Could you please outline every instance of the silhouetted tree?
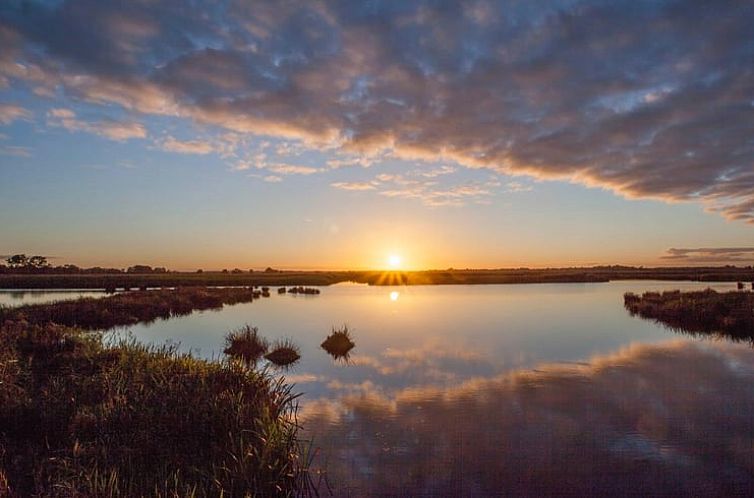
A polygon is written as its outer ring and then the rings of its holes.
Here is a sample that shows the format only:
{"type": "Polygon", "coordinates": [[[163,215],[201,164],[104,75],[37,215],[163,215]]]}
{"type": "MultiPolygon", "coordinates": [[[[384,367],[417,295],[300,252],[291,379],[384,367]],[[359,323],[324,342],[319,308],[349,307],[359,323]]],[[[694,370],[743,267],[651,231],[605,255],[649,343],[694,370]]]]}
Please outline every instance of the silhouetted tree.
{"type": "Polygon", "coordinates": [[[28,265],[28,257],[24,254],[17,254],[6,258],[6,262],[10,268],[19,268],[24,267],[28,265]]]}
{"type": "Polygon", "coordinates": [[[152,267],[147,265],[136,265],[132,266],[127,269],[127,273],[152,273],[153,271],[152,267]]]}

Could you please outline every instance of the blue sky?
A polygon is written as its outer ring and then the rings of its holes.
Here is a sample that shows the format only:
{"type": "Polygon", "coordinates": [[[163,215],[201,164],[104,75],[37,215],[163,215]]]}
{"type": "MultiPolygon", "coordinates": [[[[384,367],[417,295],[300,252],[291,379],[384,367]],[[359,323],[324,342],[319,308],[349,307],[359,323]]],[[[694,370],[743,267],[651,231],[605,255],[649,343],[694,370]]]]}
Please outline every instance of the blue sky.
{"type": "Polygon", "coordinates": [[[384,266],[388,254],[400,254],[407,268],[546,266],[605,264],[751,264],[754,259],[754,36],[750,31],[754,10],[748,2],[556,2],[214,2],[187,9],[182,1],[158,3],[68,0],[55,2],[4,2],[0,11],[0,159],[0,254],[35,253],[78,264],[126,266],[137,262],[180,269],[233,267],[360,268],[384,266]]]}

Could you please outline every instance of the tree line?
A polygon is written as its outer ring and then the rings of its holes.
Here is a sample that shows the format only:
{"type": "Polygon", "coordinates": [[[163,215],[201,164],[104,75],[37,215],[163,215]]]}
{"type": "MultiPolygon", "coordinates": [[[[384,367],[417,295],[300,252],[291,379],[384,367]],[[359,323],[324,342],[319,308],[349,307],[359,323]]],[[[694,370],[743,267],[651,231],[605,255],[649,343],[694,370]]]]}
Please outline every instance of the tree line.
{"type": "Polygon", "coordinates": [[[152,274],[169,273],[169,270],[164,267],[152,267],[148,265],[134,265],[125,269],[96,267],[84,268],[72,264],[58,265],[56,266],[50,263],[47,257],[38,255],[27,256],[26,254],[15,254],[5,258],[5,264],[0,264],[0,274],[110,274],[114,273],[119,274],[127,273],[134,274],[152,274]]]}

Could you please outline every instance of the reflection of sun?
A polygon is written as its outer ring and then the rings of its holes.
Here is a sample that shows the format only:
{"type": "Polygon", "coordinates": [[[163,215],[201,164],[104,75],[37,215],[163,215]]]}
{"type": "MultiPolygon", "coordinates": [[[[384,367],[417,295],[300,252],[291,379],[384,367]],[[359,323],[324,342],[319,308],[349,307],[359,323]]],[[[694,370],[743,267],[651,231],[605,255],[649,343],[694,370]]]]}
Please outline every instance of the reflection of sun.
{"type": "Polygon", "coordinates": [[[401,294],[397,291],[392,291],[389,296],[391,301],[397,301],[400,295],[401,294]]]}
{"type": "Polygon", "coordinates": [[[388,258],[388,262],[389,266],[393,268],[396,268],[400,267],[401,263],[401,258],[400,256],[395,254],[391,254],[388,258]]]}

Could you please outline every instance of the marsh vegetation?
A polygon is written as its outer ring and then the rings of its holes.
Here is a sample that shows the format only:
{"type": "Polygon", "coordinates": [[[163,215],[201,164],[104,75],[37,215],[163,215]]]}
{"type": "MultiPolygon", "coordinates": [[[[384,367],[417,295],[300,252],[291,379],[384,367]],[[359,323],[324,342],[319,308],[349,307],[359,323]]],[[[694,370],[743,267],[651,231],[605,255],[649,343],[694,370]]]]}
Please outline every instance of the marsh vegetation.
{"type": "Polygon", "coordinates": [[[307,458],[297,440],[296,397],[283,380],[234,362],[209,362],[178,352],[172,347],[152,347],[126,340],[106,347],[99,334],[59,325],[6,321],[0,327],[0,494],[4,496],[156,496],[235,497],[292,495],[307,488],[309,482],[305,470],[307,458]]]}
{"type": "Polygon", "coordinates": [[[337,329],[333,327],[331,332],[320,346],[336,360],[347,361],[351,350],[356,346],[347,325],[343,325],[341,328],[337,329]]]}
{"type": "Polygon", "coordinates": [[[71,327],[77,327],[89,330],[98,330],[149,322],[158,319],[165,319],[189,314],[194,311],[221,308],[226,305],[250,302],[255,298],[254,291],[248,288],[179,288],[145,291],[125,292],[102,298],[87,298],[44,304],[37,304],[8,308],[0,308],[0,323],[7,320],[22,321],[32,324],[45,324],[50,322],[71,327]]]}
{"type": "Polygon", "coordinates": [[[737,339],[754,340],[754,293],[737,291],[719,293],[711,289],[700,291],[683,292],[679,291],[653,292],[646,292],[641,295],[630,293],[624,294],[624,304],[631,314],[658,321],[673,329],[691,333],[719,333],[737,339]]]}

